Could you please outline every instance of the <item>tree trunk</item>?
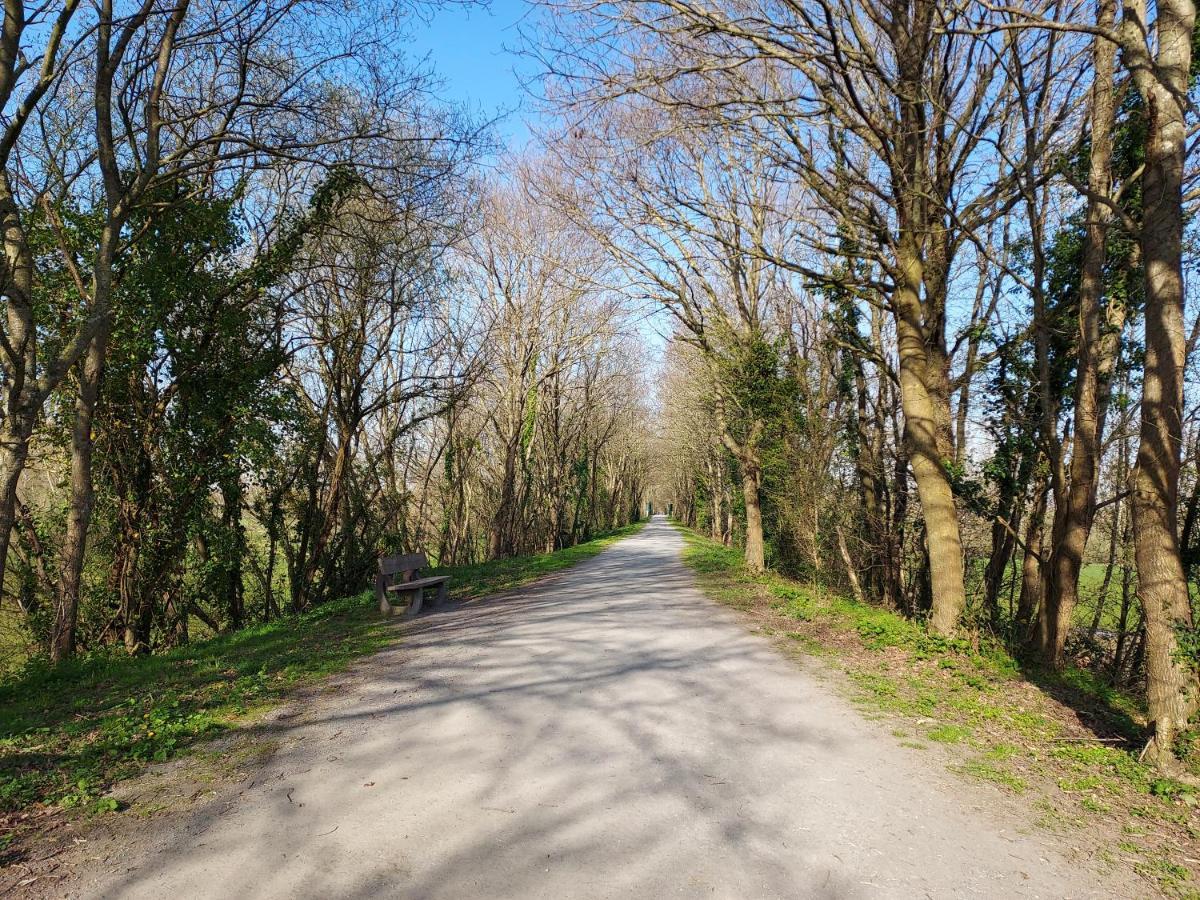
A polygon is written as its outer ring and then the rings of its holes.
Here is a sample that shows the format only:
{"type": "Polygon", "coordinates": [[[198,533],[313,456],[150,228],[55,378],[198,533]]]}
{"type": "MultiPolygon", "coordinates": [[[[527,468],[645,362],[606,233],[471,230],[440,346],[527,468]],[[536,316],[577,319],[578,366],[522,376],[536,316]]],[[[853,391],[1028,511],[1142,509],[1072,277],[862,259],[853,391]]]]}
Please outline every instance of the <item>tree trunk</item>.
{"type": "Polygon", "coordinates": [[[711,539],[715,541],[722,541],[723,520],[722,509],[723,492],[721,482],[721,470],[713,464],[712,455],[708,454],[705,460],[705,466],[708,471],[711,488],[710,495],[710,525],[709,529],[711,539]]]}
{"type": "Polygon", "coordinates": [[[927,111],[933,61],[930,38],[937,18],[937,5],[931,0],[918,0],[905,7],[896,28],[889,32],[896,51],[895,95],[897,99],[896,144],[890,173],[896,202],[895,284],[892,300],[898,346],[901,402],[905,418],[904,439],[922,507],[929,560],[930,631],[941,636],[954,636],[965,604],[964,563],[956,506],[947,465],[953,461],[953,440],[945,343],[945,287],[951,261],[938,237],[944,230],[928,199],[936,193],[928,167],[931,146],[938,136],[931,131],[927,111]]]}
{"type": "Polygon", "coordinates": [[[743,472],[742,482],[746,519],[745,562],[747,570],[753,574],[760,574],[765,571],[764,541],[760,500],[760,483],[761,475],[756,462],[742,464],[743,472]]]}
{"type": "Polygon", "coordinates": [[[723,410],[718,415],[722,443],[736,459],[741,469],[746,528],[744,551],[745,565],[752,574],[760,574],[765,571],[765,557],[760,494],[762,473],[759,443],[766,424],[760,420],[751,421],[745,440],[738,442],[727,426],[723,410]]]}
{"type": "Polygon", "coordinates": [[[80,364],[79,383],[71,435],[72,447],[69,502],[66,533],[63,546],[54,620],[51,637],[51,659],[58,662],[74,654],[83,565],[86,552],[86,544],[94,503],[94,488],[92,472],[93,436],[93,421],[100,388],[109,329],[103,327],[93,340],[80,364]]]}
{"type": "MultiPolygon", "coordinates": [[[[1089,188],[1094,195],[1088,202],[1080,288],[1078,367],[1074,395],[1073,445],[1068,489],[1056,508],[1042,617],[1039,652],[1045,664],[1057,669],[1064,665],[1064,648],[1078,600],[1078,583],[1087,542],[1094,523],[1097,480],[1106,416],[1111,394],[1111,377],[1119,352],[1125,313],[1116,299],[1111,299],[1106,324],[1102,307],[1108,226],[1112,214],[1100,198],[1110,194],[1114,120],[1114,76],[1116,47],[1109,39],[1095,38],[1089,188]]],[[[1115,0],[1102,0],[1098,20],[1099,26],[1110,30],[1115,19],[1115,0]]]]}
{"type": "Polygon", "coordinates": [[[1125,658],[1125,651],[1129,633],[1128,624],[1134,593],[1133,589],[1131,568],[1128,564],[1128,554],[1126,550],[1122,563],[1121,594],[1121,604],[1118,622],[1117,636],[1110,668],[1110,683],[1115,685],[1120,683],[1121,673],[1125,658]]]}
{"type": "Polygon", "coordinates": [[[965,604],[964,568],[961,539],[953,491],[938,440],[939,420],[949,418],[948,406],[939,417],[937,403],[946,401],[932,390],[928,379],[929,362],[920,321],[919,301],[911,288],[897,289],[897,301],[902,405],[905,417],[905,440],[926,526],[926,537],[930,560],[931,605],[929,627],[937,635],[954,636],[965,604]]]}
{"type": "MultiPolygon", "coordinates": [[[[855,404],[852,421],[855,442],[853,454],[861,513],[860,533],[866,546],[865,572],[866,592],[874,599],[888,602],[885,572],[888,563],[885,548],[887,537],[883,511],[885,491],[880,450],[882,446],[882,423],[878,413],[872,418],[869,410],[867,385],[862,359],[856,356],[853,360],[855,381],[855,404]]],[[[843,539],[839,529],[839,541],[843,539]]]]}
{"type": "Polygon", "coordinates": [[[17,520],[17,497],[18,485],[28,457],[29,439],[33,429],[32,418],[22,413],[10,413],[0,427],[0,597],[3,592],[3,581],[11,536],[17,520]]]}
{"type": "MultiPolygon", "coordinates": [[[[731,478],[724,478],[722,484],[722,501],[724,512],[721,527],[721,543],[725,546],[732,546],[735,529],[735,517],[731,478]]],[[[724,466],[724,460],[721,465],[724,466]]]]}
{"type": "Polygon", "coordinates": [[[846,569],[848,580],[855,598],[860,603],[866,602],[858,574],[856,565],[849,551],[843,530],[840,526],[835,526],[835,531],[839,551],[846,569]]]}
{"type": "Polygon", "coordinates": [[[1022,646],[1028,637],[1028,628],[1042,604],[1044,592],[1042,550],[1047,501],[1048,485],[1045,475],[1037,481],[1034,491],[1034,505],[1026,528],[1024,554],[1022,564],[1021,588],[1014,625],[1014,642],[1022,646]]]}
{"type": "Polygon", "coordinates": [[[1021,527],[1022,509],[1015,503],[1010,500],[1003,512],[995,517],[991,526],[991,549],[984,573],[984,607],[993,626],[999,625],[1001,619],[999,597],[1004,578],[1016,548],[1016,534],[1021,527]]]}
{"type": "MultiPolygon", "coordinates": [[[[904,563],[905,557],[906,526],[909,500],[908,463],[902,440],[895,440],[897,445],[892,476],[891,496],[892,500],[887,534],[887,567],[886,571],[887,587],[887,605],[894,609],[903,609],[905,605],[904,563]]],[[[914,610],[908,609],[910,615],[914,610]]]]}
{"type": "Polygon", "coordinates": [[[8,552],[12,533],[16,523],[18,485],[27,461],[29,444],[43,399],[33,390],[33,382],[37,375],[38,352],[33,300],[34,258],[28,243],[22,217],[12,191],[9,174],[0,172],[0,229],[3,239],[3,257],[0,261],[0,290],[6,301],[5,339],[2,348],[4,367],[4,413],[0,431],[0,597],[3,593],[8,552]]]}
{"type": "Polygon", "coordinates": [[[1182,190],[1186,136],[1185,113],[1195,11],[1192,0],[1160,0],[1157,9],[1157,78],[1142,70],[1133,75],[1146,103],[1147,128],[1143,192],[1145,207],[1140,245],[1145,267],[1145,354],[1139,447],[1132,482],[1132,507],[1138,587],[1145,617],[1148,713],[1154,731],[1145,755],[1162,766],[1173,767],[1176,763],[1174,739],[1186,726],[1195,706],[1195,676],[1187,661],[1180,658],[1176,629],[1191,629],[1192,618],[1178,539],[1177,507],[1182,433],[1183,383],[1186,352],[1182,266],[1183,215],[1182,190]]]}
{"type": "Polygon", "coordinates": [[[235,473],[222,487],[222,525],[228,536],[229,558],[223,561],[224,569],[222,581],[224,586],[224,600],[227,612],[227,628],[231,631],[240,630],[245,624],[245,613],[243,567],[247,547],[245,530],[242,520],[242,486],[239,473],[235,473]]]}
{"type": "MultiPolygon", "coordinates": [[[[342,501],[343,492],[351,464],[352,444],[360,426],[359,421],[344,421],[338,423],[337,444],[324,497],[315,510],[315,520],[310,518],[311,529],[308,534],[303,563],[297,583],[292,586],[293,604],[294,611],[299,612],[309,608],[318,596],[318,588],[325,590],[325,584],[318,585],[318,577],[327,562],[327,552],[342,501]]],[[[313,474],[314,482],[319,474],[319,464],[313,474]]]]}

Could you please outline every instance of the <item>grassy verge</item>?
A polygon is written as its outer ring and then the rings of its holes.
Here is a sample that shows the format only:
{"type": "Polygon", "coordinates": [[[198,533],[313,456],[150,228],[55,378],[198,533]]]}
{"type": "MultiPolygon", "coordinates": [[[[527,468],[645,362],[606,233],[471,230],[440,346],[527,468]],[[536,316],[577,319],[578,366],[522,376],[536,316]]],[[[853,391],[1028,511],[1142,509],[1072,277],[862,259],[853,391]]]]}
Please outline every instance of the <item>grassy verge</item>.
{"type": "MultiPolygon", "coordinates": [[[[382,648],[397,636],[378,613],[371,592],[322,605],[311,612],[196,643],[162,654],[138,659],[116,654],[88,656],[56,668],[32,664],[20,677],[0,685],[0,863],[17,834],[35,825],[40,815],[61,810],[96,814],[115,811],[117,802],[104,794],[112,782],[135,774],[150,763],[178,757],[203,740],[249,723],[293,690],[346,668],[353,660],[382,648]]],[[[470,599],[525,584],[592,556],[639,527],[631,526],[566,551],[441,570],[452,576],[451,595],[457,599],[470,599]]]]}
{"type": "Polygon", "coordinates": [[[893,733],[906,747],[944,755],[948,766],[963,777],[994,785],[998,790],[1027,798],[1034,825],[1070,834],[1073,842],[1090,843],[1103,863],[1135,870],[1168,896],[1200,898],[1200,822],[1195,815],[1199,798],[1192,787],[1157,775],[1137,760],[1144,720],[1138,703],[1079,670],[1057,675],[1025,670],[1003,648],[931,637],[922,627],[888,610],[856,602],[773,574],[755,578],[745,573],[741,553],[684,530],[686,563],[696,571],[701,588],[710,596],[751,616],[760,628],[808,654],[823,657],[867,715],[890,720],[893,733]]]}
{"type": "Polygon", "coordinates": [[[155,656],[134,658],[114,654],[92,655],[56,668],[33,666],[22,677],[0,687],[0,814],[7,833],[0,840],[5,846],[28,816],[51,809],[78,810],[93,814],[116,810],[115,801],[102,795],[112,782],[140,771],[146,764],[175,757],[204,738],[213,737],[255,717],[294,688],[345,668],[353,659],[381,648],[389,640],[385,623],[373,606],[369,593],[325,604],[309,613],[250,628],[155,656]]]}
{"type": "Polygon", "coordinates": [[[454,600],[467,600],[515,588],[571,566],[596,555],[614,543],[639,531],[645,523],[636,523],[599,536],[592,540],[567,549],[543,554],[517,557],[491,562],[435,570],[432,574],[451,574],[450,597],[454,600]]]}

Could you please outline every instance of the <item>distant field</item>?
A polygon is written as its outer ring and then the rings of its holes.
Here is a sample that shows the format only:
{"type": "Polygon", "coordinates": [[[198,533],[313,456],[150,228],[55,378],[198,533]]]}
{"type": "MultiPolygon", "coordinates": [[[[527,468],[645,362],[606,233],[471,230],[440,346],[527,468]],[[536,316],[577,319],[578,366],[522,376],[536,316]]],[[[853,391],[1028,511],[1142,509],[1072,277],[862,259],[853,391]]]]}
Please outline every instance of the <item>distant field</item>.
{"type": "MultiPolygon", "coordinates": [[[[1095,614],[1096,606],[1100,599],[1099,594],[1106,568],[1106,564],[1092,563],[1084,566],[1080,575],[1080,603],[1076,610],[1075,621],[1077,626],[1090,627],[1095,614]]],[[[1100,621],[1100,629],[1105,630],[1114,630],[1118,629],[1121,600],[1121,582],[1122,574],[1119,567],[1114,567],[1103,612],[1100,621]]]]}
{"type": "MultiPolygon", "coordinates": [[[[1075,613],[1076,626],[1090,627],[1098,600],[1098,593],[1103,582],[1106,565],[1102,563],[1089,563],[1083,567],[1080,577],[1080,601],[1075,613]]],[[[1120,611],[1121,569],[1117,567],[1114,569],[1100,626],[1104,630],[1116,630],[1120,611]]],[[[1007,608],[1010,598],[1010,587],[1012,585],[1011,598],[1014,605],[1020,590],[1020,559],[1015,559],[1006,574],[1005,586],[1001,593],[1001,605],[1007,608]]],[[[975,558],[972,567],[970,586],[980,593],[984,560],[975,558]]]]}

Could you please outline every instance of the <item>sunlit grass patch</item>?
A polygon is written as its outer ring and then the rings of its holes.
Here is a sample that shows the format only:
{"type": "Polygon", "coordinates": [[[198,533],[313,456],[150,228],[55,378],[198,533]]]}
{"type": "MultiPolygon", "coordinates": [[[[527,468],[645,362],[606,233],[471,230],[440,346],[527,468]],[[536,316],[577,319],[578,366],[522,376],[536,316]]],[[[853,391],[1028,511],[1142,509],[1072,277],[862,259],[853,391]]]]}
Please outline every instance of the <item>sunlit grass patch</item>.
{"type": "Polygon", "coordinates": [[[811,621],[818,612],[820,605],[809,592],[799,585],[794,585],[775,583],[769,583],[767,589],[775,601],[772,605],[775,609],[788,617],[802,621],[811,621]]]}
{"type": "Polygon", "coordinates": [[[973,760],[956,767],[957,770],[973,778],[989,782],[1005,788],[1015,793],[1024,793],[1028,787],[1027,783],[1021,778],[1007,771],[989,763],[973,760]]]}
{"type": "Polygon", "coordinates": [[[1003,761],[1015,758],[1021,754],[1021,748],[1013,744],[1007,743],[998,743],[988,749],[984,755],[987,759],[1003,761]]]}
{"type": "Polygon", "coordinates": [[[0,810],[15,811],[35,802],[102,812],[116,808],[101,795],[109,783],[151,762],[171,759],[202,738],[224,730],[276,700],[298,684],[322,678],[386,644],[388,635],[367,593],[321,606],[304,615],[286,618],[153,656],[132,658],[118,653],[94,654],[54,668],[37,662],[27,667],[24,675],[0,688],[0,810]]]}
{"type": "Polygon", "coordinates": [[[715,542],[705,540],[687,532],[683,532],[687,546],[685,557],[688,564],[700,575],[717,574],[744,574],[744,563],[742,555],[738,550],[715,542]]]}
{"type": "Polygon", "coordinates": [[[959,743],[971,737],[971,729],[960,725],[947,724],[926,732],[926,738],[937,743],[952,744],[959,743]]]}

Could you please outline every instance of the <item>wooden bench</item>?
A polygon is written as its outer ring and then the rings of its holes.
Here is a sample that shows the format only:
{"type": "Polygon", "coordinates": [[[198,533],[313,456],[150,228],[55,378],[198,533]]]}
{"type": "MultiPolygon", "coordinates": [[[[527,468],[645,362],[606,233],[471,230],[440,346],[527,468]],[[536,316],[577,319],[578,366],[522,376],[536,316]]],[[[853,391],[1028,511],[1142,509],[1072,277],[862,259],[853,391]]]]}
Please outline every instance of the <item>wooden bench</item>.
{"type": "Polygon", "coordinates": [[[380,611],[385,615],[391,615],[394,609],[389,601],[389,593],[408,597],[408,603],[404,618],[415,616],[422,608],[422,598],[425,588],[437,586],[437,596],[433,605],[438,605],[446,599],[449,576],[418,577],[420,570],[429,564],[423,553],[380,556],[378,573],[376,579],[376,591],[380,604],[380,611]]]}

